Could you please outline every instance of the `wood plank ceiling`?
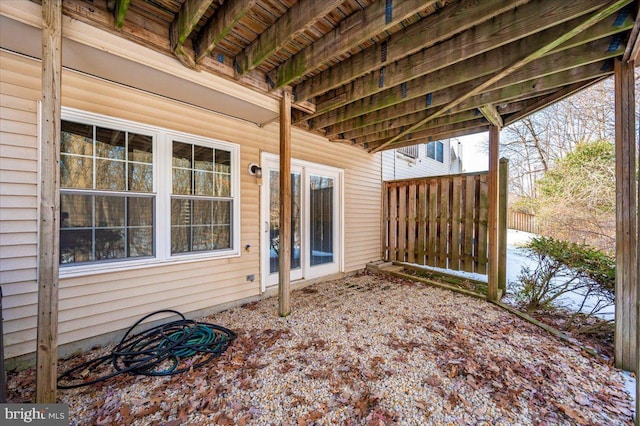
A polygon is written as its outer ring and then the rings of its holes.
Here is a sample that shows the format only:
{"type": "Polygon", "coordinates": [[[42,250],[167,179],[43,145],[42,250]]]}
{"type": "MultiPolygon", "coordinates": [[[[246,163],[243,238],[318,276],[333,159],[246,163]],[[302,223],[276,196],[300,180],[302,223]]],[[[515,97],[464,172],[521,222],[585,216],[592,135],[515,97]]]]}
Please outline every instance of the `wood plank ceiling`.
{"type": "Polygon", "coordinates": [[[637,55],[638,0],[279,0],[63,0],[65,14],[177,58],[187,67],[217,74],[278,98],[283,90],[292,91],[294,103],[293,125],[322,134],[336,143],[348,143],[373,152],[488,130],[489,123],[504,126],[613,74],[614,59],[637,55]]]}

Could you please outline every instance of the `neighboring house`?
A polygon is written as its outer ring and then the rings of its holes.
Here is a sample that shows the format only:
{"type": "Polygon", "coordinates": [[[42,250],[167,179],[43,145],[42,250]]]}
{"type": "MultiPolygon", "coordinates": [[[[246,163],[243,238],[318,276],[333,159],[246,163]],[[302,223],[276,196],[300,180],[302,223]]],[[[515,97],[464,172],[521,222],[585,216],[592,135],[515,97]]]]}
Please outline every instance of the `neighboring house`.
{"type": "Polygon", "coordinates": [[[418,177],[444,175],[461,173],[462,169],[462,159],[459,151],[458,142],[454,139],[444,139],[444,140],[415,145],[386,151],[382,152],[382,156],[383,180],[386,181],[418,177]]]}

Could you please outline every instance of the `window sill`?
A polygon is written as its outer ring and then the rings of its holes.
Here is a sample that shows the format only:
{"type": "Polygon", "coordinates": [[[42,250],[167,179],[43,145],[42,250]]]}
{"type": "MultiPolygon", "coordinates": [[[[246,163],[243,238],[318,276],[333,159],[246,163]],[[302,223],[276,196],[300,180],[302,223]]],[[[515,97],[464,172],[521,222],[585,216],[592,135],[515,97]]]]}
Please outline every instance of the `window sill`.
{"type": "Polygon", "coordinates": [[[239,251],[234,250],[232,251],[218,252],[213,255],[210,253],[201,253],[189,255],[184,255],[174,256],[168,259],[147,258],[127,261],[117,261],[88,265],[66,266],[60,266],[59,271],[59,278],[63,279],[95,275],[114,273],[149,268],[208,261],[214,261],[232,258],[240,257],[239,251]]]}

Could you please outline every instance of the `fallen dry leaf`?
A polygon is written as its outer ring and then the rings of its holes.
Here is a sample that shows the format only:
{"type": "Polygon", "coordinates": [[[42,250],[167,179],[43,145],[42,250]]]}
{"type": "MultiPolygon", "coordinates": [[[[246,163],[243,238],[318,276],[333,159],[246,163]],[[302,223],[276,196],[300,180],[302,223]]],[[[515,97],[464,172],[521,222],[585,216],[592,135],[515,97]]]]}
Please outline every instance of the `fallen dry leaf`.
{"type": "MultiPolygon", "coordinates": [[[[235,308],[203,320],[224,325],[239,333],[231,348],[211,363],[172,377],[142,377],[119,379],[87,388],[58,392],[59,401],[70,405],[70,415],[77,424],[138,424],[162,426],[174,419],[180,424],[235,424],[241,425],[256,424],[349,424],[353,426],[409,424],[447,424],[449,414],[464,417],[469,424],[497,424],[513,418],[525,424],[610,424],[632,426],[631,407],[620,376],[611,366],[594,359],[487,303],[404,280],[395,281],[365,274],[343,280],[314,284],[312,292],[292,292],[293,315],[283,319],[277,315],[277,299],[268,299],[252,304],[250,308],[235,308]],[[397,413],[384,410],[398,402],[397,407],[410,407],[397,413]],[[351,418],[344,422],[345,411],[351,418]]],[[[12,402],[28,402],[34,398],[35,371],[10,372],[9,393],[12,402]]],[[[61,370],[102,355],[102,348],[61,362],[61,370]]]]}
{"type": "Polygon", "coordinates": [[[588,406],[591,404],[589,398],[581,394],[574,396],[574,400],[579,404],[584,406],[588,406]]]}
{"type": "Polygon", "coordinates": [[[565,414],[573,420],[577,422],[581,425],[585,425],[588,423],[586,419],[575,409],[564,404],[556,404],[557,407],[565,414]]]}

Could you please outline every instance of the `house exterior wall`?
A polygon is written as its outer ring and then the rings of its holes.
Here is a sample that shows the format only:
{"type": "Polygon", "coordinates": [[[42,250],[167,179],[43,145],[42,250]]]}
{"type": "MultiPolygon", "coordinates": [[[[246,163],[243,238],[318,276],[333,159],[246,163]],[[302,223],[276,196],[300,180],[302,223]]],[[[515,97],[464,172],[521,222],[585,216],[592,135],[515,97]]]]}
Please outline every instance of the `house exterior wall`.
{"type": "MultiPolygon", "coordinates": [[[[59,344],[63,345],[124,329],[149,312],[171,308],[185,313],[202,311],[228,303],[260,295],[260,188],[255,177],[248,174],[245,167],[250,163],[260,163],[261,152],[278,153],[279,127],[277,122],[262,127],[65,69],[62,78],[62,105],[66,107],[238,144],[240,148],[240,256],[219,259],[173,263],[61,278],[59,290],[59,344]],[[246,276],[254,274],[256,281],[248,282],[246,276]],[[252,246],[249,252],[243,250],[246,245],[252,246]]],[[[37,296],[38,116],[41,65],[39,61],[0,50],[0,157],[0,184],[2,200],[0,207],[0,281],[3,292],[5,357],[9,358],[35,352],[37,296]]],[[[361,269],[370,261],[381,257],[381,156],[338,144],[333,144],[318,136],[292,128],[292,157],[344,169],[344,273],[361,269]]]]}
{"type": "Polygon", "coordinates": [[[411,158],[401,153],[397,150],[388,150],[382,152],[383,181],[387,181],[418,177],[445,175],[451,173],[451,152],[449,140],[442,140],[443,146],[443,162],[437,161],[431,158],[427,157],[426,144],[418,144],[419,154],[417,158],[411,158]]]}

